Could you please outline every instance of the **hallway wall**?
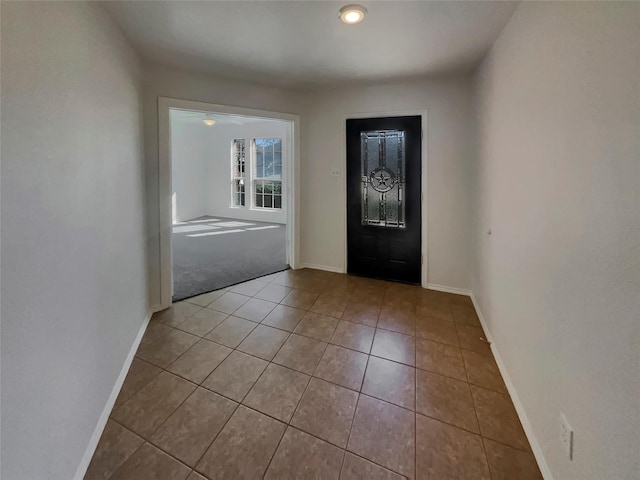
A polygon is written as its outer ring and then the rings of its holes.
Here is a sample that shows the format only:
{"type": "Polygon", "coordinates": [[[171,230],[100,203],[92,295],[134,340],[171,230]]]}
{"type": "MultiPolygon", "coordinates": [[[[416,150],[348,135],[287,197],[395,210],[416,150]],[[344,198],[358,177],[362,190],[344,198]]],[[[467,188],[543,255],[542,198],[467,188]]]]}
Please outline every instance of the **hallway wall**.
{"type": "Polygon", "coordinates": [[[364,86],[309,92],[299,92],[229,81],[154,65],[146,65],[144,70],[145,124],[145,145],[147,184],[149,275],[149,292],[151,305],[159,303],[158,156],[157,101],[160,96],[290,113],[301,114],[301,135],[300,196],[297,222],[300,226],[301,263],[336,270],[345,270],[345,215],[343,179],[345,159],[343,151],[345,115],[353,113],[374,113],[404,110],[428,110],[428,123],[425,133],[428,144],[428,180],[425,202],[428,218],[428,283],[465,290],[469,289],[469,201],[472,118],[471,81],[462,77],[374,86],[364,86]],[[330,176],[331,167],[337,167],[341,173],[338,177],[330,176]]]}
{"type": "Polygon", "coordinates": [[[393,112],[427,110],[427,124],[423,125],[424,139],[427,145],[427,158],[423,158],[423,166],[427,171],[427,184],[422,186],[425,194],[423,208],[427,209],[427,237],[423,238],[429,283],[466,290],[470,287],[469,268],[469,174],[472,158],[472,115],[471,86],[470,79],[451,77],[446,79],[371,86],[363,86],[318,92],[311,96],[305,122],[302,187],[304,211],[302,228],[303,262],[326,266],[345,271],[346,225],[346,193],[344,179],[346,164],[345,141],[345,119],[348,115],[368,113],[372,116],[381,116],[393,112]],[[330,176],[332,167],[340,171],[340,177],[330,176]]]}
{"type": "Polygon", "coordinates": [[[525,2],[520,5],[477,73],[478,159],[474,169],[473,230],[474,263],[472,288],[494,342],[537,440],[551,475],[556,479],[638,479],[640,434],[640,326],[638,314],[640,310],[640,4],[617,2],[525,2]],[[561,413],[565,414],[575,433],[574,460],[569,461],[561,441],[561,413]]]}
{"type": "Polygon", "coordinates": [[[147,315],[140,68],[138,58],[116,26],[97,3],[69,2],[1,2],[2,108],[1,183],[2,329],[1,352],[2,374],[2,461],[0,477],[7,480],[28,479],[68,480],[84,473],[78,470],[93,437],[120,374],[147,315]]]}

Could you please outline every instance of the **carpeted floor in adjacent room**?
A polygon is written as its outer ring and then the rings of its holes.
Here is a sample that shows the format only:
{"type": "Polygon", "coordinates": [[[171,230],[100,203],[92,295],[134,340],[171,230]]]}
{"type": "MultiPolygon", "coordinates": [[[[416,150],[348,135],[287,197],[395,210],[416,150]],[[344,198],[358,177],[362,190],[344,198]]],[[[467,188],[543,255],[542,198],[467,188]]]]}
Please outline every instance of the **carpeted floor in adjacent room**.
{"type": "Polygon", "coordinates": [[[180,300],[287,269],[286,254],[286,226],[281,224],[205,216],[174,225],[173,230],[173,261],[174,301],[180,300]]]}

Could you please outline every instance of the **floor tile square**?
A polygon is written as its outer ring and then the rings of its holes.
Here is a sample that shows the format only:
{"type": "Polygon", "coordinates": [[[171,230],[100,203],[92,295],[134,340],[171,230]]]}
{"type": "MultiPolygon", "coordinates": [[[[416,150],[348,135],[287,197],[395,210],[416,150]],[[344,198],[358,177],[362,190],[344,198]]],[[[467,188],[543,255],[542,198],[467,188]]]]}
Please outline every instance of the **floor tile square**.
{"type": "Polygon", "coordinates": [[[417,293],[417,298],[418,304],[427,304],[435,302],[450,303],[451,294],[447,292],[443,292],[435,290],[429,289],[422,289],[417,293]]]}
{"type": "Polygon", "coordinates": [[[365,282],[357,286],[350,298],[350,302],[363,303],[374,305],[381,306],[384,300],[385,288],[384,284],[378,284],[370,283],[365,281],[365,282]]]}
{"type": "Polygon", "coordinates": [[[286,429],[286,425],[267,416],[249,409],[241,405],[236,411],[197,465],[197,470],[205,474],[208,479],[215,480],[240,479],[257,479],[262,478],[276,449],[286,429]]]}
{"type": "Polygon", "coordinates": [[[483,440],[491,474],[493,480],[510,480],[514,479],[523,480],[542,480],[543,478],[533,455],[493,441],[485,438],[483,440]]]}
{"type": "Polygon", "coordinates": [[[137,353],[138,357],[144,360],[160,367],[165,368],[174,361],[200,339],[198,337],[175,329],[163,336],[158,340],[137,353]]]}
{"type": "Polygon", "coordinates": [[[85,476],[84,480],[106,480],[144,443],[143,439],[112,420],[108,420],[85,476]]]}
{"type": "Polygon", "coordinates": [[[323,290],[322,293],[331,296],[345,299],[349,299],[354,292],[358,284],[358,280],[355,278],[342,275],[339,275],[337,279],[330,281],[323,290]]]}
{"type": "Polygon", "coordinates": [[[319,294],[325,289],[327,285],[327,281],[319,278],[310,278],[298,278],[293,281],[293,287],[297,289],[305,291],[310,293],[319,294]]]}
{"type": "Polygon", "coordinates": [[[167,370],[188,380],[197,384],[202,382],[233,350],[205,339],[201,339],[169,366],[167,370]]]}
{"type": "Polygon", "coordinates": [[[351,322],[369,326],[376,327],[380,311],[380,306],[378,305],[365,302],[357,302],[349,301],[347,304],[342,316],[342,320],[350,321],[351,322]]]}
{"type": "Polygon", "coordinates": [[[119,480],[182,480],[186,479],[190,472],[189,468],[152,445],[146,443],[135,452],[114,474],[111,478],[119,480]]]}
{"type": "Polygon", "coordinates": [[[268,283],[259,279],[244,282],[236,285],[230,288],[230,291],[236,293],[248,296],[253,296],[257,294],[261,290],[268,285],[268,283]]]}
{"type": "Polygon", "coordinates": [[[283,305],[278,305],[272,310],[262,322],[262,324],[270,326],[291,332],[293,331],[300,322],[306,313],[307,311],[283,305]]]}
{"type": "Polygon", "coordinates": [[[279,303],[289,306],[302,309],[307,310],[311,307],[318,297],[318,293],[310,292],[298,289],[294,289],[279,303]]]}
{"type": "Polygon", "coordinates": [[[148,324],[145,332],[138,347],[138,351],[142,351],[143,349],[156,342],[161,338],[175,329],[158,321],[150,321],[148,324]]]}
{"type": "Polygon", "coordinates": [[[417,382],[416,411],[422,414],[476,433],[480,433],[478,425],[473,401],[469,385],[465,382],[422,370],[417,370],[417,382]]]}
{"type": "Polygon", "coordinates": [[[294,331],[295,333],[327,342],[329,341],[339,321],[338,319],[317,313],[311,312],[307,312],[294,331]]]}
{"type": "Polygon", "coordinates": [[[287,341],[282,347],[273,360],[273,362],[310,375],[313,373],[325,350],[327,343],[316,340],[308,337],[292,334],[287,341]]]}
{"type": "Polygon", "coordinates": [[[225,320],[228,316],[227,314],[206,308],[202,309],[180,324],[177,328],[197,336],[203,337],[225,320]]]}
{"type": "Polygon", "coordinates": [[[487,437],[502,443],[524,451],[530,451],[530,447],[521,425],[515,409],[508,395],[499,393],[472,385],[471,389],[481,433],[483,437],[487,437]]]}
{"type": "Polygon", "coordinates": [[[271,361],[288,337],[290,333],[277,329],[262,325],[258,325],[240,344],[237,348],[240,351],[266,360],[271,361]]]}
{"type": "Polygon", "coordinates": [[[372,347],[371,354],[379,357],[413,366],[415,365],[415,338],[410,336],[384,330],[376,329],[374,340],[372,347]]]}
{"type": "Polygon", "coordinates": [[[365,354],[329,344],[322,358],[316,369],[314,376],[356,391],[360,390],[366,367],[368,356],[365,354]]]}
{"type": "Polygon", "coordinates": [[[226,290],[216,290],[211,292],[210,292],[186,299],[186,302],[205,307],[224,294],[226,290]]]}
{"type": "Polygon", "coordinates": [[[461,353],[459,348],[423,339],[416,339],[416,365],[418,368],[434,372],[460,380],[467,381],[467,378],[461,353]]]}
{"type": "Polygon", "coordinates": [[[362,388],[362,393],[412,410],[415,408],[416,369],[412,367],[380,358],[374,357],[370,357],[367,367],[362,388]]]}
{"type": "Polygon", "coordinates": [[[375,328],[346,321],[340,321],[337,326],[331,338],[330,343],[366,353],[370,352],[375,332],[375,328]]]}
{"type": "Polygon", "coordinates": [[[278,304],[255,298],[252,298],[234,312],[234,316],[260,323],[278,304]]]}
{"type": "Polygon", "coordinates": [[[239,402],[243,399],[268,365],[267,361],[241,353],[237,351],[233,351],[209,376],[202,384],[202,386],[227,397],[239,402]]]}
{"type": "Polygon", "coordinates": [[[292,273],[296,271],[290,270],[285,270],[287,271],[279,272],[274,278],[273,277],[269,283],[277,285],[284,286],[291,288],[293,288],[293,278],[292,273]]]}
{"type": "Polygon", "coordinates": [[[480,436],[424,416],[417,414],[416,423],[416,448],[417,478],[438,480],[445,479],[476,480],[491,480],[480,436]]]}
{"type": "Polygon", "coordinates": [[[225,292],[223,295],[208,305],[208,308],[219,311],[224,313],[231,314],[236,310],[246,303],[251,297],[232,292],[225,292]]]}
{"type": "Polygon", "coordinates": [[[358,404],[348,444],[348,450],[387,468],[410,478],[414,478],[415,444],[415,414],[408,410],[361,394],[358,404]]]}
{"type": "Polygon", "coordinates": [[[416,304],[416,299],[414,295],[410,293],[406,292],[398,292],[386,290],[384,295],[382,305],[384,307],[390,307],[400,309],[415,310],[416,304]]]}
{"type": "Polygon", "coordinates": [[[431,317],[449,321],[453,321],[453,317],[451,309],[451,306],[448,301],[419,301],[416,310],[417,315],[421,317],[431,317]]]}
{"type": "Polygon", "coordinates": [[[343,450],[289,426],[265,475],[265,479],[283,480],[288,479],[306,479],[310,480],[335,478],[339,477],[343,456],[343,450]]]}
{"type": "Polygon", "coordinates": [[[461,348],[485,355],[492,355],[490,345],[482,329],[478,327],[467,326],[465,325],[456,324],[456,328],[460,346],[461,348]]]}
{"type": "Polygon", "coordinates": [[[146,362],[138,358],[134,357],[130,368],[114,405],[114,409],[120,406],[128,400],[142,388],[159,375],[163,371],[158,367],[146,362]]]}
{"type": "Polygon", "coordinates": [[[428,316],[421,316],[417,318],[416,325],[416,336],[422,338],[458,347],[459,345],[455,323],[450,321],[428,316]]]}
{"type": "Polygon", "coordinates": [[[456,323],[462,325],[473,326],[481,328],[480,322],[475,310],[472,306],[457,305],[453,304],[455,305],[451,305],[451,309],[453,318],[456,323]]]}
{"type": "Polygon", "coordinates": [[[206,337],[208,339],[231,348],[236,348],[249,334],[258,325],[254,322],[233,316],[229,316],[219,325],[210,332],[206,337]]]}
{"type": "Polygon", "coordinates": [[[284,272],[277,272],[272,274],[271,274],[260,277],[259,278],[260,281],[263,281],[269,283],[274,282],[272,281],[280,277],[283,273],[284,272]]]}
{"type": "Polygon", "coordinates": [[[415,335],[416,323],[416,316],[413,310],[405,308],[399,308],[395,307],[383,306],[380,311],[377,328],[396,332],[411,336],[415,335]]]}
{"type": "Polygon", "coordinates": [[[290,292],[291,288],[273,284],[268,284],[257,293],[253,296],[256,298],[272,302],[278,303],[282,301],[290,292]]]}
{"type": "Polygon", "coordinates": [[[450,293],[449,296],[448,301],[449,299],[450,304],[455,305],[453,304],[466,306],[473,307],[473,302],[470,296],[468,295],[456,294],[450,293]]]}
{"type": "Polygon", "coordinates": [[[462,350],[462,354],[468,377],[470,383],[478,386],[504,393],[508,392],[496,363],[492,356],[484,355],[466,350],[462,350]]]}
{"type": "Polygon", "coordinates": [[[173,327],[177,326],[187,319],[189,317],[199,311],[202,307],[183,301],[172,304],[169,308],[156,313],[152,317],[151,322],[157,321],[173,327]]]}
{"type": "Polygon", "coordinates": [[[245,405],[282,421],[289,422],[305,390],[310,377],[299,372],[274,364],[269,365],[242,402],[245,405]]]}
{"type": "Polygon", "coordinates": [[[346,452],[340,477],[340,480],[402,480],[404,477],[349,452],[346,452]]]}
{"type": "Polygon", "coordinates": [[[342,448],[346,447],[353,418],[359,394],[351,390],[324,381],[316,378],[312,378],[291,421],[291,425],[299,429],[329,442],[342,448]]]}
{"type": "Polygon", "coordinates": [[[193,467],[203,454],[234,412],[238,404],[221,396],[199,387],[187,399],[151,437],[151,442],[176,458],[193,467]]]}
{"type": "Polygon", "coordinates": [[[112,413],[112,418],[134,432],[146,438],[153,433],[196,388],[195,385],[167,372],[163,372],[126,402],[112,413]]]}
{"type": "Polygon", "coordinates": [[[321,294],[310,308],[310,311],[340,319],[341,318],[348,302],[343,298],[336,297],[325,294],[321,294]]]}

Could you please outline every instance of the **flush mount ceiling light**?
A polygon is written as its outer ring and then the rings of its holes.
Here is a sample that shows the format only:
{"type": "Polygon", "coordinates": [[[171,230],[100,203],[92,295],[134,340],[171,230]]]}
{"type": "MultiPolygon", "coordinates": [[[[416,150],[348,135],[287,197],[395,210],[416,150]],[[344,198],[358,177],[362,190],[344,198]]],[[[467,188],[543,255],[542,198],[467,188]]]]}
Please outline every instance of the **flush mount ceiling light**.
{"type": "Polygon", "coordinates": [[[347,24],[356,24],[361,22],[364,18],[367,12],[366,8],[360,5],[348,5],[343,7],[339,11],[339,17],[341,21],[347,24]]]}
{"type": "Polygon", "coordinates": [[[203,120],[204,125],[208,126],[212,126],[215,125],[216,121],[213,118],[211,114],[206,114],[204,119],[203,120]]]}

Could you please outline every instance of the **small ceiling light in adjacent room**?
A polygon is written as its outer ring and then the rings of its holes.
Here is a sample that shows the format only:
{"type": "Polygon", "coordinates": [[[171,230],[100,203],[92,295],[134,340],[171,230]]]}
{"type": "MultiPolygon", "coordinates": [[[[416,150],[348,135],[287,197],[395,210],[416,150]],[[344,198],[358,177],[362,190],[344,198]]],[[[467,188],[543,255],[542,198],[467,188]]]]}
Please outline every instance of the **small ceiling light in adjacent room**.
{"type": "Polygon", "coordinates": [[[215,125],[216,121],[213,118],[211,114],[206,114],[204,120],[203,118],[203,123],[207,126],[211,126],[215,125]]]}
{"type": "Polygon", "coordinates": [[[368,10],[364,7],[359,5],[347,5],[340,9],[339,13],[339,17],[341,21],[347,24],[356,24],[361,22],[364,18],[368,10]]]}

